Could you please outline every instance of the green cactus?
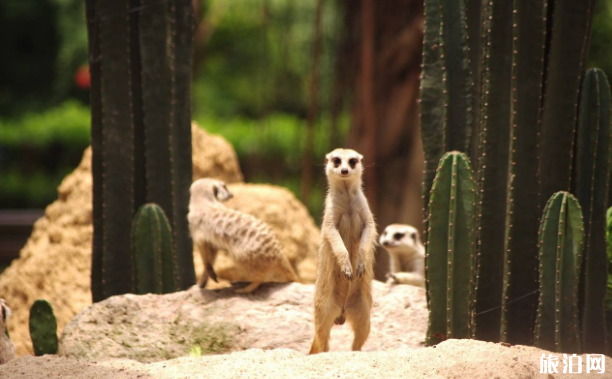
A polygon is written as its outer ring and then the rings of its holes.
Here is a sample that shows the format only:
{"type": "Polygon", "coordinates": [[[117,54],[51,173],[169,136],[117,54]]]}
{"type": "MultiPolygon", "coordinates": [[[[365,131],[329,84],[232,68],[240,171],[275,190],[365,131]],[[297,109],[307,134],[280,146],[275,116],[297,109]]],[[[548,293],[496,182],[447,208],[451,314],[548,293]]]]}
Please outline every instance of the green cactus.
{"type": "Polygon", "coordinates": [[[35,354],[37,356],[48,354],[56,354],[58,349],[57,323],[51,304],[45,300],[36,300],[30,309],[29,328],[31,338],[35,354]]]}
{"type": "Polygon", "coordinates": [[[573,162],[574,142],[577,122],[579,92],[587,55],[594,0],[577,1],[573,0],[555,0],[552,8],[551,27],[552,34],[547,37],[549,43],[546,72],[546,82],[540,136],[540,171],[547,174],[541,176],[540,196],[541,204],[545,204],[549,197],[556,192],[570,189],[573,162]]]}
{"type": "Polygon", "coordinates": [[[163,2],[152,0],[86,0],[88,26],[91,79],[93,206],[94,232],[92,266],[92,295],[95,302],[113,295],[130,292],[134,286],[131,261],[126,258],[129,253],[131,220],[140,206],[147,202],[154,202],[160,205],[167,215],[174,233],[173,244],[178,270],[178,288],[185,289],[195,283],[191,244],[186,216],[188,211],[189,187],[192,181],[190,91],[193,27],[193,10],[190,0],[163,2]]]}
{"type": "Polygon", "coordinates": [[[463,1],[447,0],[430,0],[425,2],[425,31],[423,53],[423,74],[421,82],[421,117],[423,146],[426,158],[423,187],[424,208],[426,214],[429,201],[429,194],[439,160],[446,151],[456,150],[467,151],[470,143],[472,123],[472,100],[473,82],[471,76],[468,56],[465,5],[463,1]]]}
{"type": "Polygon", "coordinates": [[[172,245],[172,235],[169,223],[162,209],[157,204],[145,204],[138,211],[133,221],[131,234],[132,244],[132,255],[134,270],[135,285],[134,292],[139,294],[154,293],[169,293],[177,291],[176,266],[172,245]]]}
{"type": "Polygon", "coordinates": [[[426,273],[430,316],[427,337],[427,345],[433,345],[447,338],[471,338],[472,330],[475,247],[474,212],[476,195],[474,179],[466,156],[458,152],[444,154],[440,161],[431,191],[429,220],[428,241],[426,257],[426,273]]]}
{"type": "Polygon", "coordinates": [[[581,92],[576,159],[575,193],[583,209],[585,222],[585,246],[583,266],[582,304],[582,325],[584,350],[588,353],[600,353],[605,351],[606,342],[605,333],[605,309],[604,304],[607,282],[606,225],[606,211],[608,207],[607,195],[609,191],[611,147],[612,143],[610,135],[612,131],[610,122],[611,102],[610,88],[605,74],[597,69],[590,69],[584,79],[581,92]]]}
{"type": "Polygon", "coordinates": [[[559,192],[554,194],[546,205],[540,229],[540,248],[539,252],[540,262],[540,293],[537,314],[535,337],[535,345],[543,349],[559,352],[576,353],[581,352],[578,312],[578,289],[583,247],[583,225],[581,208],[576,198],[566,192],[559,192]]]}

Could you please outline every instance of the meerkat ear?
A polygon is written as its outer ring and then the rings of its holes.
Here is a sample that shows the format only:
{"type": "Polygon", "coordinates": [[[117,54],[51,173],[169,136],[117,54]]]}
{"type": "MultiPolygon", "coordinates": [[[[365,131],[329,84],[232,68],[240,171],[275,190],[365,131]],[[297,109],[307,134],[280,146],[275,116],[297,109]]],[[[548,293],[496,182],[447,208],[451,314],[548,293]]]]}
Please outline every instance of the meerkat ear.
{"type": "Polygon", "coordinates": [[[358,153],[359,154],[357,154],[360,161],[364,160],[363,159],[363,155],[362,155],[358,153]]]}

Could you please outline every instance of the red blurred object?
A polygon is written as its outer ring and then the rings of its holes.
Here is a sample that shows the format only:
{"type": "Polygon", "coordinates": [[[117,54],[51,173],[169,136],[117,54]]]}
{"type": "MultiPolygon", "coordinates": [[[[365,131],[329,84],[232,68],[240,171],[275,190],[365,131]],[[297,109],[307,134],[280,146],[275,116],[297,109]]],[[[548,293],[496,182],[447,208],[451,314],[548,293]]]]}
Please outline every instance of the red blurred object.
{"type": "Polygon", "coordinates": [[[77,71],[74,76],[74,81],[76,85],[78,88],[86,90],[90,88],[90,75],[89,66],[87,65],[82,65],[77,71]]]}

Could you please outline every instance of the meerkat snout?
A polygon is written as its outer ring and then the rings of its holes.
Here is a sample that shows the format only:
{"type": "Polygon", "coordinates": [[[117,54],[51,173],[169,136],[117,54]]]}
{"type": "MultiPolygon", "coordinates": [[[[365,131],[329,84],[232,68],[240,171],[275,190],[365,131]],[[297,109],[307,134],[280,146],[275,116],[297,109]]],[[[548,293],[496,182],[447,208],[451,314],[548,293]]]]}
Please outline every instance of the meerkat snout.
{"type": "Polygon", "coordinates": [[[326,175],[330,178],[338,178],[342,180],[345,180],[361,176],[362,169],[362,162],[363,156],[355,151],[350,149],[344,149],[338,148],[326,155],[325,159],[326,171],[326,175]]]}

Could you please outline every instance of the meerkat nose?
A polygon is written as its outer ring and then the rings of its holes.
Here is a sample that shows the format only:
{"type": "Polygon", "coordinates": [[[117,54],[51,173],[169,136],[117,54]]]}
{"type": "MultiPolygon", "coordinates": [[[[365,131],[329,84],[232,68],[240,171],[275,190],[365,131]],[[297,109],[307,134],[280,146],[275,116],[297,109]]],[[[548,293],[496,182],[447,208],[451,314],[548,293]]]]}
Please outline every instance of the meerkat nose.
{"type": "Polygon", "coordinates": [[[348,169],[342,169],[341,172],[341,174],[345,175],[348,174],[349,170],[348,172],[348,169]]]}

